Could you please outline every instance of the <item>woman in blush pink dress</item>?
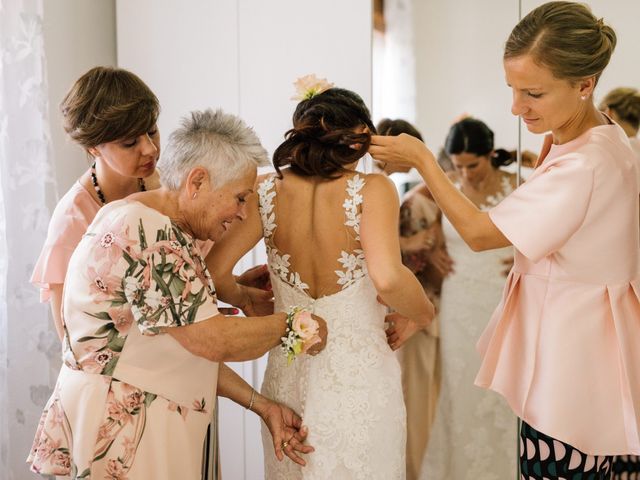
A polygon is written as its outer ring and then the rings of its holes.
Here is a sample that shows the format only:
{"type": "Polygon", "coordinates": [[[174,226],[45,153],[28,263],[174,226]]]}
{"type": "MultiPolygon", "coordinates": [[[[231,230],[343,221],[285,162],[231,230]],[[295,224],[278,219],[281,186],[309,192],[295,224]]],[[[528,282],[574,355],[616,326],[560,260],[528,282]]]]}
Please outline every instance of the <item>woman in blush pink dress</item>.
{"type": "MultiPolygon", "coordinates": [[[[613,120],[621,126],[629,138],[630,143],[635,153],[640,165],[640,140],[637,135],[640,130],[640,93],[636,88],[621,87],[610,90],[601,102],[599,108],[613,120]]],[[[615,480],[640,480],[640,456],[629,456],[625,455],[614,459],[613,471],[615,480]]],[[[640,167],[637,172],[640,176],[640,167]]]]}
{"type": "Polygon", "coordinates": [[[520,467],[523,479],[610,479],[612,455],[640,454],[640,297],[637,163],[625,132],[594,107],[593,91],[617,44],[615,32],[581,3],[551,2],[534,9],[514,29],[505,45],[504,64],[506,79],[513,92],[512,113],[521,117],[531,133],[550,132],[536,169],[527,181],[488,213],[477,210],[448,179],[424,144],[409,137],[374,137],[370,151],[380,161],[408,163],[419,169],[440,207],[467,244],[479,251],[512,245],[516,246],[515,264],[507,280],[504,295],[478,344],[482,362],[475,384],[501,393],[522,421],[520,467]]]}
{"type": "MultiPolygon", "coordinates": [[[[209,110],[195,113],[171,136],[163,160],[163,187],[111,203],[100,210],[70,258],[63,297],[63,320],[64,342],[63,363],[54,392],[44,409],[28,460],[33,472],[76,479],[199,480],[202,474],[203,444],[217,393],[229,398],[260,415],[272,437],[276,459],[283,460],[285,455],[302,466],[306,463],[297,454],[311,452],[299,417],[290,409],[261,396],[222,362],[257,358],[286,339],[295,338],[285,334],[290,325],[293,330],[300,312],[280,313],[246,319],[221,315],[217,307],[217,294],[197,241],[218,241],[231,223],[245,218],[245,200],[252,192],[257,166],[266,163],[267,155],[254,132],[235,116],[209,110]]],[[[316,317],[319,338],[307,337],[298,351],[315,354],[324,348],[327,330],[322,319],[316,317]]]]}
{"type": "MultiPolygon", "coordinates": [[[[101,207],[136,192],[157,189],[160,185],[156,166],[160,153],[160,135],[156,124],[160,109],[157,97],[141,79],[128,70],[106,67],[94,67],[79,78],[66,95],[61,104],[65,130],[71,139],[86,151],[92,160],[92,165],[59,201],[52,215],[46,239],[30,281],[41,289],[41,301],[50,301],[52,315],[60,339],[64,337],[60,316],[61,299],[68,262],[74,250],[101,207]]],[[[272,296],[253,289],[247,289],[247,293],[255,304],[262,305],[272,296]]],[[[261,271],[254,271],[240,281],[246,284],[256,280],[261,271]]],[[[202,242],[206,253],[212,244],[202,242]]]]}
{"type": "Polygon", "coordinates": [[[50,221],[48,235],[30,281],[41,288],[41,301],[50,301],[53,319],[60,339],[64,336],[60,314],[63,285],[70,257],[90,224],[102,206],[109,202],[121,199],[133,193],[159,187],[159,180],[155,168],[160,152],[160,138],[156,123],[160,108],[157,98],[142,80],[132,73],[121,69],[105,67],[94,67],[76,81],[61,103],[64,127],[70,138],[84,149],[92,159],[92,165],[72,186],[58,203],[50,221]]]}
{"type": "MultiPolygon", "coordinates": [[[[61,317],[62,295],[69,262],[72,254],[101,207],[136,192],[157,189],[160,185],[156,164],[160,154],[160,135],[156,124],[160,109],[157,97],[139,77],[124,69],[98,66],[89,70],[76,81],[61,103],[64,127],[71,140],[87,152],[92,164],[61,199],[54,210],[48,229],[48,234],[32,275],[31,282],[40,288],[42,302],[50,302],[51,312],[58,335],[62,341],[64,334],[61,317]]],[[[243,286],[246,295],[244,305],[237,305],[249,315],[273,312],[271,293],[243,286]]],[[[238,280],[244,285],[253,286],[267,272],[264,268],[249,271],[238,280]]],[[[205,255],[212,242],[198,242],[205,255]]],[[[226,313],[238,313],[227,309],[220,309],[226,313]]]]}

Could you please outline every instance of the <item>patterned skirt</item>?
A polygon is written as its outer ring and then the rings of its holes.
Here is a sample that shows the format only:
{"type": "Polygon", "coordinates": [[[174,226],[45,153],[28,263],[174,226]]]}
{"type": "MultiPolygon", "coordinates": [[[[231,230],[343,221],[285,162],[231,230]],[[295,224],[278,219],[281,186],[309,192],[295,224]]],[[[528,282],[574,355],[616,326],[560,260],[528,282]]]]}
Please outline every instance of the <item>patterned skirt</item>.
{"type": "Polygon", "coordinates": [[[538,431],[523,421],[520,432],[521,451],[520,458],[520,464],[522,480],[554,480],[558,479],[575,480],[611,480],[613,456],[598,456],[585,454],[568,444],[548,436],[538,431]]]}

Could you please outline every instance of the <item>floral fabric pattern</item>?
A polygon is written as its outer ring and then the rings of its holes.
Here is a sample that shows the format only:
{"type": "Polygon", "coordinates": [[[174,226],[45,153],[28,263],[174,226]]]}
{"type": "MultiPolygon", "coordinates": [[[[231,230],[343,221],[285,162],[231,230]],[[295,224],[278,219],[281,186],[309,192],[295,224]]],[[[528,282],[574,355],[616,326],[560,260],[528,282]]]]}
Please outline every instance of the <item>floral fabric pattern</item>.
{"type": "Polygon", "coordinates": [[[98,478],[119,479],[160,477],[144,470],[151,463],[143,459],[134,464],[140,450],[146,455],[145,433],[167,423],[172,438],[153,438],[153,445],[165,445],[168,451],[152,453],[166,463],[166,478],[172,478],[175,465],[181,465],[185,478],[193,478],[189,469],[198,470],[203,440],[215,392],[217,364],[190,354],[176,342],[161,334],[160,329],[188,325],[210,317],[217,312],[214,285],[193,239],[160,213],[137,202],[120,201],[110,204],[101,210],[71,258],[65,289],[73,291],[73,295],[65,294],[63,313],[66,335],[63,367],[55,391],[43,413],[28,461],[35,472],[53,475],[68,475],[75,479],[98,478]],[[194,457],[175,458],[176,449],[193,447],[200,453],[194,457]],[[177,379],[175,370],[180,366],[182,371],[177,379]]]}

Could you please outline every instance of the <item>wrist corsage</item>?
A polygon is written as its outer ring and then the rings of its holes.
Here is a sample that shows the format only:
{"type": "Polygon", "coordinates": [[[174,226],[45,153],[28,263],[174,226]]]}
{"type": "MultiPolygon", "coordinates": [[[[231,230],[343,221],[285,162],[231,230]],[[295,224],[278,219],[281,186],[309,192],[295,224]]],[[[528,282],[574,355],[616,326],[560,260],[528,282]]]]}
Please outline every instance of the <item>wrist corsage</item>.
{"type": "Polygon", "coordinates": [[[310,312],[299,306],[292,306],[287,313],[286,322],[287,328],[284,337],[281,338],[283,352],[286,356],[289,364],[294,360],[297,355],[305,353],[314,345],[322,341],[319,335],[319,325],[317,321],[313,319],[310,312]]]}

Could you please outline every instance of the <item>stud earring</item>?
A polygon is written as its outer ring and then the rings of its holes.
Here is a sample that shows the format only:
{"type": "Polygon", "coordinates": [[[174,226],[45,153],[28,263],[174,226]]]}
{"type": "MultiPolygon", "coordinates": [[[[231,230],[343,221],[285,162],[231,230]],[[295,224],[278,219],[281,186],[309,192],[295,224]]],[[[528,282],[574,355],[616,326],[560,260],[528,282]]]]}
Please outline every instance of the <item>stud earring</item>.
{"type": "Polygon", "coordinates": [[[584,100],[582,101],[586,100],[587,96],[586,95],[582,95],[580,98],[582,99],[580,100],[584,100]]]}
{"type": "Polygon", "coordinates": [[[194,192],[193,197],[192,195],[192,199],[193,199],[195,200],[197,196],[197,192],[194,192]]]}

